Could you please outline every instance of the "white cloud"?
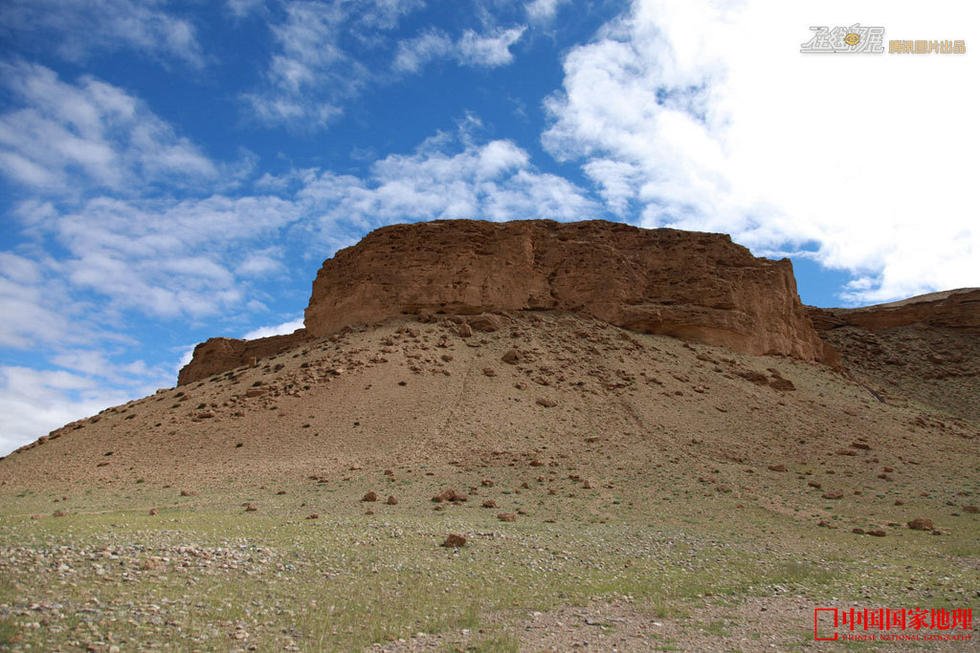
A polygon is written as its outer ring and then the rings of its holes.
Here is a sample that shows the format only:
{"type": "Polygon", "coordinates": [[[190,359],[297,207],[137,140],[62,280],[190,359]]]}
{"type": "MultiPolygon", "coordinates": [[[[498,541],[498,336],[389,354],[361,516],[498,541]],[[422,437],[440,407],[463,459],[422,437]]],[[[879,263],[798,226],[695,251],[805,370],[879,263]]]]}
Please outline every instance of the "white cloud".
{"type": "Polygon", "coordinates": [[[46,260],[44,265],[32,259],[9,252],[0,252],[0,314],[3,318],[0,322],[0,347],[26,349],[40,344],[49,345],[56,343],[75,344],[91,339],[97,330],[88,321],[79,317],[84,308],[79,301],[72,297],[63,283],[53,282],[49,278],[52,261],[46,260]]]}
{"type": "Polygon", "coordinates": [[[128,48],[149,56],[181,60],[196,67],[203,65],[204,59],[194,25],[188,21],[155,7],[160,3],[129,0],[6,0],[0,7],[0,22],[5,30],[23,39],[24,47],[29,49],[31,42],[44,44],[45,55],[52,50],[61,57],[73,61],[83,60],[94,51],[112,51],[128,48]]]}
{"type": "Polygon", "coordinates": [[[256,251],[246,254],[244,259],[237,267],[235,271],[239,276],[248,277],[264,278],[273,275],[277,275],[283,273],[284,267],[281,259],[282,255],[281,250],[275,249],[267,249],[260,251],[256,251]]]}
{"type": "Polygon", "coordinates": [[[260,11],[265,5],[265,0],[226,0],[226,5],[229,11],[237,18],[242,18],[249,15],[254,12],[260,11]]]}
{"type": "Polygon", "coordinates": [[[89,77],[82,77],[76,85],[61,81],[55,72],[39,64],[19,63],[0,63],[2,82],[16,100],[16,107],[0,115],[0,172],[37,192],[59,194],[77,193],[78,186],[128,192],[155,183],[191,185],[216,180],[219,168],[186,139],[176,135],[172,129],[135,98],[121,89],[89,77]]]}
{"type": "Polygon", "coordinates": [[[528,154],[509,140],[494,140],[481,145],[470,142],[465,137],[461,150],[453,139],[440,135],[425,142],[412,155],[391,155],[374,163],[367,179],[327,172],[311,176],[297,197],[306,202],[324,230],[334,235],[336,245],[345,244],[350,235],[385,224],[406,221],[441,219],[481,219],[504,220],[536,217],[569,220],[593,216],[598,208],[578,187],[562,178],[535,171],[530,164],[528,154]],[[350,224],[349,233],[337,237],[338,225],[350,224]]]}
{"type": "Polygon", "coordinates": [[[429,30],[420,36],[400,42],[393,66],[395,70],[407,72],[418,72],[430,61],[451,56],[454,46],[452,39],[444,32],[440,30],[429,30]]]}
{"type": "Polygon", "coordinates": [[[509,64],[514,58],[509,48],[519,40],[526,30],[525,26],[520,26],[504,30],[497,30],[491,35],[478,34],[472,30],[466,30],[458,43],[460,60],[471,65],[487,67],[494,67],[509,64]]]}
{"type": "Polygon", "coordinates": [[[860,278],[843,298],[853,301],[882,301],[943,288],[980,284],[980,224],[971,157],[980,144],[972,108],[980,104],[980,88],[963,82],[978,76],[980,60],[966,56],[808,56],[798,52],[811,24],[866,22],[886,26],[887,38],[978,38],[980,8],[941,4],[925,18],[916,4],[887,2],[865,3],[858,18],[848,2],[811,4],[756,0],[730,5],[702,2],[678,3],[644,0],[635,2],[631,13],[604,26],[593,42],[571,50],[565,59],[563,89],[545,102],[552,121],[542,143],[559,160],[579,160],[612,211],[622,213],[629,206],[640,207],[643,225],[725,231],[749,246],[790,251],[816,242],[816,259],[826,265],[851,271],[860,278]]]}
{"type": "Polygon", "coordinates": [[[307,130],[321,128],[342,115],[344,103],[360,94],[366,86],[374,80],[375,74],[362,62],[361,51],[356,56],[350,49],[356,44],[360,50],[370,51],[384,45],[388,40],[378,38],[378,32],[393,29],[402,16],[422,6],[422,0],[375,0],[353,3],[295,0],[284,5],[286,19],[271,27],[277,47],[271,58],[266,75],[266,87],[243,96],[258,121],[270,124],[282,124],[307,130]]]}
{"type": "Polygon", "coordinates": [[[400,42],[393,66],[395,70],[406,72],[419,72],[428,62],[439,59],[453,59],[460,65],[483,67],[496,67],[506,65],[513,61],[513,55],[510,51],[511,46],[519,40],[527,28],[523,26],[506,29],[496,29],[487,34],[479,34],[473,30],[466,30],[460,38],[454,41],[442,30],[430,30],[417,37],[400,42]]]}
{"type": "MultiPolygon", "coordinates": [[[[256,272],[257,259],[250,267],[240,268],[243,258],[247,261],[257,243],[278,237],[279,232],[301,216],[301,207],[287,200],[264,196],[235,198],[215,196],[203,200],[165,201],[125,201],[108,198],[97,198],[86,203],[80,210],[60,215],[46,227],[70,254],[63,263],[66,274],[73,286],[94,291],[109,298],[115,309],[135,309],[157,317],[198,316],[215,314],[240,304],[244,297],[242,273],[247,276],[256,272]]],[[[273,250],[266,250],[264,266],[267,270],[275,263],[273,250]]]]}
{"type": "Polygon", "coordinates": [[[304,328],[304,322],[303,318],[299,318],[276,325],[259,327],[244,334],[241,338],[249,340],[279,335],[288,335],[299,329],[304,328]]]}
{"type": "Polygon", "coordinates": [[[547,23],[552,21],[555,17],[560,6],[569,2],[569,0],[533,0],[525,4],[525,10],[530,20],[537,23],[547,23]]]}

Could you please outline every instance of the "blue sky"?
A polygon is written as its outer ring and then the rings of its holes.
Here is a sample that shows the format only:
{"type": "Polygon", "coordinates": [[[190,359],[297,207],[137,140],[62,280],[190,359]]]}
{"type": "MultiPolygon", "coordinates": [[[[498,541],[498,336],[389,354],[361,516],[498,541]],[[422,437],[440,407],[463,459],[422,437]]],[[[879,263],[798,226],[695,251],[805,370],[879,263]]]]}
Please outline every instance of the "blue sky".
{"type": "Polygon", "coordinates": [[[946,288],[980,285],[980,232],[976,181],[978,66],[973,52],[980,15],[970,2],[867,2],[857,15],[852,3],[776,1],[382,0],[5,0],[0,15],[0,454],[71,420],[174,383],[177,369],[195,343],[212,336],[255,337],[297,328],[322,259],[382,224],[441,218],[615,220],[636,224],[727,232],[758,255],[793,258],[803,301],[823,306],[868,304],[946,288]],[[885,26],[887,39],[965,39],[964,55],[816,55],[799,53],[812,25],[852,25],[885,26]]]}

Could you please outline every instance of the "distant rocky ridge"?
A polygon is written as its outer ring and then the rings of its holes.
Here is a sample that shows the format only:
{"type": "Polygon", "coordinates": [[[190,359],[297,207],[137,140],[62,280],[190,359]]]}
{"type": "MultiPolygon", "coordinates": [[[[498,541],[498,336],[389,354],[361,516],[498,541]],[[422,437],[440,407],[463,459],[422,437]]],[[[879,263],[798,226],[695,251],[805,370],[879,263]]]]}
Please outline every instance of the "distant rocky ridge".
{"type": "Polygon", "coordinates": [[[456,220],[395,225],[374,230],[356,245],[339,251],[320,268],[305,316],[305,328],[293,334],[250,341],[214,338],[196,347],[192,361],[180,371],[179,384],[189,383],[355,325],[376,323],[402,315],[474,315],[526,310],[551,310],[583,313],[634,331],[669,335],[751,354],[779,354],[810,361],[834,362],[837,354],[818,337],[798,296],[791,261],[757,258],[727,235],[664,229],[649,230],[603,220],[563,223],[546,220],[503,222],[456,220]]]}
{"type": "Polygon", "coordinates": [[[211,338],[195,347],[191,362],[182,368],[178,375],[178,385],[182,385],[245,365],[290,349],[306,339],[306,329],[298,329],[292,334],[273,336],[251,340],[236,339],[220,337],[211,338]]]}
{"type": "Polygon", "coordinates": [[[854,326],[873,331],[906,326],[915,326],[972,330],[980,330],[980,288],[964,288],[918,296],[896,302],[852,309],[807,307],[808,315],[819,332],[846,326],[854,326]]]}

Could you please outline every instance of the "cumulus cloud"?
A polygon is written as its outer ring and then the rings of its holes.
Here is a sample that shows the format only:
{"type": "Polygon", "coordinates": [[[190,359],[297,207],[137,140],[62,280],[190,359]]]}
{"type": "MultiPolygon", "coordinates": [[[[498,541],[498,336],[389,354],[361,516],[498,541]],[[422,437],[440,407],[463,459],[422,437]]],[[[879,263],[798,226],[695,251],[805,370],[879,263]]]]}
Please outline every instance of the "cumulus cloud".
{"type": "Polygon", "coordinates": [[[259,327],[244,334],[242,338],[248,340],[262,338],[279,335],[288,335],[299,329],[304,328],[304,322],[303,318],[299,318],[275,325],[259,327]]]}
{"type": "Polygon", "coordinates": [[[135,98],[119,88],[90,77],[83,77],[74,84],[63,81],[48,67],[22,62],[0,64],[1,83],[15,99],[14,107],[0,116],[0,173],[36,192],[60,195],[75,193],[82,187],[127,192],[157,183],[192,185],[217,178],[219,170],[198,148],[182,137],[135,98]]]}
{"type": "MultiPolygon", "coordinates": [[[[479,145],[464,138],[460,141],[443,134],[427,140],[413,154],[388,156],[374,163],[368,176],[363,178],[326,172],[310,174],[297,198],[307,202],[323,233],[352,235],[379,226],[396,222],[441,219],[490,219],[499,221],[532,217],[571,220],[594,216],[599,209],[583,190],[564,178],[534,170],[527,152],[508,140],[494,140],[479,145]]],[[[348,244],[342,236],[334,244],[348,244]]]]}
{"type": "Polygon", "coordinates": [[[114,51],[125,48],[156,58],[180,60],[195,67],[203,66],[204,58],[194,25],[190,21],[158,8],[159,3],[128,0],[6,0],[0,7],[0,23],[26,50],[44,43],[46,55],[51,50],[62,58],[73,61],[83,60],[94,51],[114,51]]]}
{"type": "MultiPolygon", "coordinates": [[[[980,143],[971,112],[980,101],[980,91],[962,81],[977,76],[979,61],[967,57],[807,56],[798,52],[811,24],[823,24],[833,16],[850,22],[854,7],[838,1],[815,12],[810,5],[754,0],[732,5],[637,0],[628,14],[606,25],[592,42],[573,49],[565,58],[563,88],[545,102],[551,122],[541,141],[558,160],[580,162],[611,210],[620,214],[634,206],[645,226],[665,226],[731,232],[738,241],[772,253],[808,250],[823,265],[850,271],[857,278],[841,297],[852,302],[882,301],[943,288],[980,284],[980,225],[969,157],[980,143]]],[[[943,5],[926,19],[914,7],[881,2],[862,6],[862,16],[889,15],[888,35],[958,33],[978,23],[978,9],[943,5]]]]}
{"type": "Polygon", "coordinates": [[[488,33],[480,34],[473,30],[467,30],[455,41],[442,30],[430,30],[415,38],[401,41],[393,65],[396,70],[406,72],[418,72],[429,62],[440,59],[453,59],[460,65],[491,68],[506,65],[514,61],[510,49],[521,37],[527,29],[524,25],[507,29],[495,29],[488,33]]]}

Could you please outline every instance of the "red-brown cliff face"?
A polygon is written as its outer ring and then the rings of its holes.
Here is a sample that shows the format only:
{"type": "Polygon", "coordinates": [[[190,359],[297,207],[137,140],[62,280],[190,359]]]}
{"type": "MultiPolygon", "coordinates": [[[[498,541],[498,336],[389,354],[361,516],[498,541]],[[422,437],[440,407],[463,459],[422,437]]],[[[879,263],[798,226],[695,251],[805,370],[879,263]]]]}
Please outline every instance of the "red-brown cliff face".
{"type": "Polygon", "coordinates": [[[873,331],[904,326],[915,326],[960,329],[971,331],[980,330],[980,288],[964,288],[913,297],[905,300],[853,309],[807,307],[807,311],[816,328],[821,331],[846,326],[854,326],[873,331]]]}
{"type": "MultiPolygon", "coordinates": [[[[460,220],[396,225],[378,229],[324,262],[317,276],[305,318],[306,332],[268,345],[277,347],[332,334],[347,326],[377,322],[404,315],[433,314],[472,314],[527,310],[579,311],[630,330],[674,336],[752,354],[781,354],[805,360],[835,361],[835,352],[818,337],[798,297],[791,261],[758,258],[725,235],[664,229],[650,230],[604,221],[568,223],[540,220],[500,223],[460,220]]],[[[247,363],[261,348],[243,341],[215,339],[199,346],[191,363],[181,371],[181,384],[247,363]]]]}
{"type": "Polygon", "coordinates": [[[798,297],[791,262],[756,258],[725,235],[663,229],[651,230],[602,221],[569,223],[535,220],[498,223],[475,221],[445,221],[391,226],[379,229],[324,263],[313,285],[313,294],[305,315],[306,329],[312,337],[324,336],[350,324],[372,322],[403,314],[433,313],[466,314],[532,309],[578,311],[632,330],[677,336],[755,354],[777,353],[814,361],[824,359],[823,345],[810,324],[798,297]]]}
{"type": "Polygon", "coordinates": [[[192,360],[179,371],[178,378],[178,385],[182,385],[212,376],[240,366],[252,364],[258,360],[295,347],[307,339],[305,329],[300,329],[291,334],[267,337],[253,340],[245,340],[219,337],[211,338],[195,347],[192,360]]]}

